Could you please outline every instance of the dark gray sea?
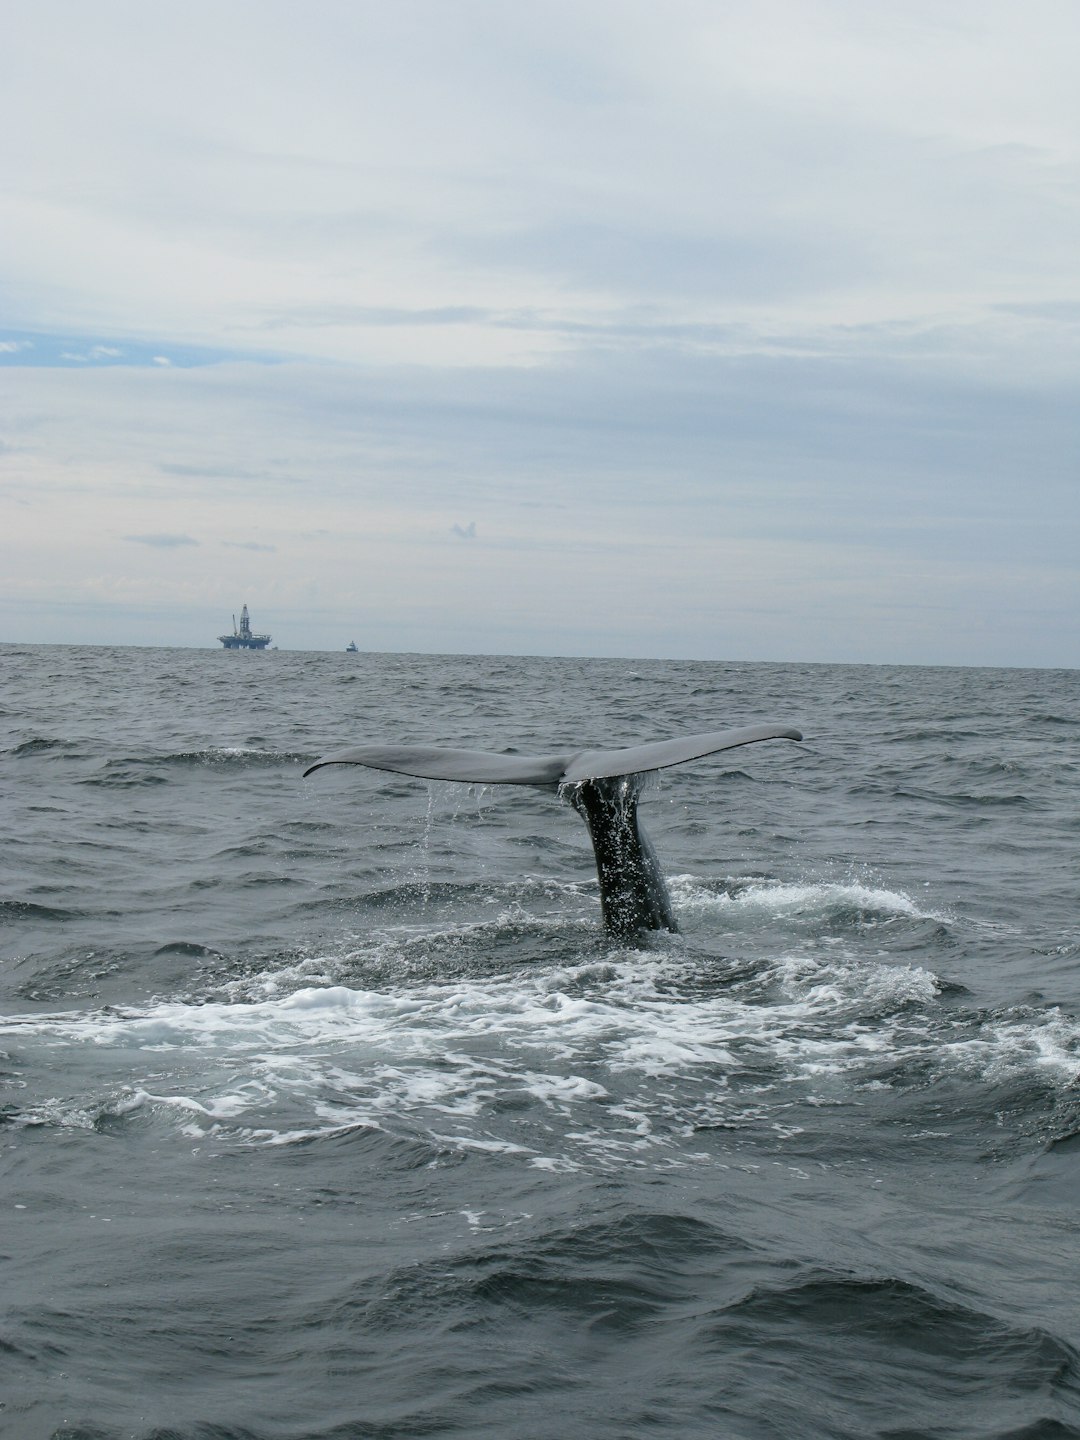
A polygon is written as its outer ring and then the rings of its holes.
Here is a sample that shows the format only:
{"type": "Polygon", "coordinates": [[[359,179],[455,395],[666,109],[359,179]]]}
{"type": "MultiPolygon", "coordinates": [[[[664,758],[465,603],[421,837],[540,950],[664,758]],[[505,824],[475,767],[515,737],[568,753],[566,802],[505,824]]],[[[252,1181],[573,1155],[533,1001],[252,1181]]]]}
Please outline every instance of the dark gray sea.
{"type": "Polygon", "coordinates": [[[0,646],[0,1070],[2,1077],[0,1432],[17,1440],[415,1440],[638,1440],[1080,1436],[1080,672],[46,647],[0,646]],[[761,720],[799,725],[805,742],[769,741],[669,771],[651,781],[641,813],[668,876],[682,933],[628,948],[604,937],[588,834],[574,811],[543,791],[434,784],[348,767],[300,778],[306,762],[350,743],[415,742],[539,752],[634,743],[761,720]]]}

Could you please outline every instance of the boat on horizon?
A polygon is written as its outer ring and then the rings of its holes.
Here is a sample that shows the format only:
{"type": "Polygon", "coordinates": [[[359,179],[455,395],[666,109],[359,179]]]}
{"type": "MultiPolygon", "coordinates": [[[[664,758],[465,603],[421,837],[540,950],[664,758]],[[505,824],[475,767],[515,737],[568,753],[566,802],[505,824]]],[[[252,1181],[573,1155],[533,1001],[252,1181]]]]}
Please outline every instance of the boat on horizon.
{"type": "Polygon", "coordinates": [[[358,647],[355,641],[351,640],[345,648],[347,653],[358,653],[358,647]]]}

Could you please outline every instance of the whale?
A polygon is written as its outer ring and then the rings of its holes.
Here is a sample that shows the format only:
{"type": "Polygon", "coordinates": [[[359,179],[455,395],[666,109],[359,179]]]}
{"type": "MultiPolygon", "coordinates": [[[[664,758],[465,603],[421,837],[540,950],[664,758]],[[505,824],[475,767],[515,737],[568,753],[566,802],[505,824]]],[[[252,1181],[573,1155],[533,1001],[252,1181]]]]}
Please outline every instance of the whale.
{"type": "Polygon", "coordinates": [[[583,818],[593,846],[599,883],[602,922],[607,932],[618,940],[629,940],[645,932],[678,929],[659,861],[638,817],[638,801],[647,775],[743,745],[778,739],[802,741],[800,729],[767,722],[733,729],[707,732],[614,749],[588,749],[542,755],[480,751],[419,745],[364,745],[335,752],[318,759],[303,772],[305,778],[326,766],[353,765],[425,779],[471,784],[525,786],[547,790],[562,797],[583,818]]]}

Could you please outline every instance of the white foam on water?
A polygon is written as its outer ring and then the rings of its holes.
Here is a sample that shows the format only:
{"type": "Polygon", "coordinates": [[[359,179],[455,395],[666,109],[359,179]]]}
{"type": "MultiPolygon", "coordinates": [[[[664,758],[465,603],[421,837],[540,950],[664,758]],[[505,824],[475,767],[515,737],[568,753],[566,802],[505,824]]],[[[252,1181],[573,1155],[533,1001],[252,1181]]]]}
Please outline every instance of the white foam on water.
{"type": "MultiPolygon", "coordinates": [[[[830,1102],[839,1083],[850,1096],[866,1084],[889,1086],[875,1075],[883,1060],[988,1081],[1026,1071],[1065,1087],[1080,1069],[1080,1025],[1057,1011],[1015,1013],[984,1021],[942,1013],[939,979],[923,967],[865,959],[825,944],[813,952],[783,955],[726,985],[703,986],[690,958],[676,945],[650,952],[628,951],[586,964],[363,988],[340,983],[311,985],[257,999],[13,1017],[0,1024],[0,1033],[48,1050],[93,1050],[99,1074],[103,1055],[117,1100],[106,1107],[113,1116],[141,1110],[156,1123],[224,1144],[285,1144],[367,1127],[463,1150],[521,1156],[540,1168],[644,1162],[658,1151],[682,1145],[695,1128],[767,1129],[778,1141],[801,1132],[791,1106],[830,1102]]],[[[84,1100],[49,1102],[44,1122],[91,1125],[96,1111],[84,1100]]]]}
{"type": "Polygon", "coordinates": [[[915,965],[871,964],[840,959],[823,960],[806,955],[781,958],[769,970],[792,1003],[802,1005],[815,1013],[837,1012],[855,1006],[865,1010],[887,1012],[909,1004],[930,1005],[940,993],[941,983],[932,972],[915,965]]]}
{"type": "Polygon", "coordinates": [[[1007,1080],[1023,1074],[1040,1075],[1051,1083],[1073,1088],[1080,1079],[1080,1027],[1075,1020],[1064,1015],[1056,1007],[1035,1017],[1019,1018],[1002,1017],[985,1023],[980,1034],[951,1042],[944,1047],[958,1071],[984,1076],[994,1082],[1007,1080]]]}

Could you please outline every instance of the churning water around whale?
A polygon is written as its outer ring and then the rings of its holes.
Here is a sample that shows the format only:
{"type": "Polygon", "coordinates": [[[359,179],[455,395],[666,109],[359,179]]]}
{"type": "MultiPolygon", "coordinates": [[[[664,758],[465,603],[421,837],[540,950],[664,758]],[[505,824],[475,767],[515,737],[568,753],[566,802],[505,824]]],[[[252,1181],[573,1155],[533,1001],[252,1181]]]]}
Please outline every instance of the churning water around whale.
{"type": "Polygon", "coordinates": [[[896,1437],[1080,1436],[1080,919],[1080,676],[1078,672],[105,649],[0,646],[2,1213],[0,1431],[14,1437],[344,1440],[348,1437],[896,1437]],[[652,779],[641,812],[668,876],[681,933],[620,945],[602,933],[589,837],[573,811],[539,790],[480,790],[352,769],[299,776],[318,755],[349,744],[395,742],[528,751],[622,745],[766,719],[799,725],[808,738],[724,753],[652,779]]]}

